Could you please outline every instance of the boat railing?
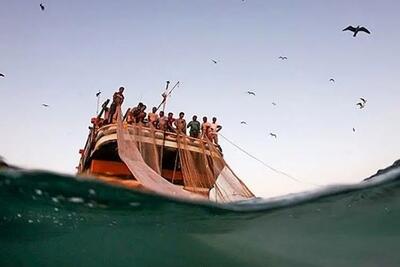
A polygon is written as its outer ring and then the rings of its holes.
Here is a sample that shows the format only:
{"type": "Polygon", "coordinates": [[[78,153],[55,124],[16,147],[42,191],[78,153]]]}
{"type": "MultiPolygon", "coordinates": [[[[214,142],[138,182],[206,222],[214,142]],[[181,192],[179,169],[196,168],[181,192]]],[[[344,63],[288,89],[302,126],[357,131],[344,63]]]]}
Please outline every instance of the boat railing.
{"type": "MultiPolygon", "coordinates": [[[[141,131],[141,135],[145,137],[152,137],[152,133],[154,130],[154,137],[159,140],[162,140],[176,142],[178,137],[186,139],[187,143],[193,146],[200,147],[202,143],[206,147],[208,147],[208,141],[198,138],[191,137],[184,134],[180,134],[176,133],[148,127],[149,126],[134,124],[125,124],[130,134],[136,134],[137,130],[141,131]]],[[[94,142],[96,142],[104,136],[116,133],[117,129],[117,124],[109,124],[99,128],[96,132],[94,142]]]]}

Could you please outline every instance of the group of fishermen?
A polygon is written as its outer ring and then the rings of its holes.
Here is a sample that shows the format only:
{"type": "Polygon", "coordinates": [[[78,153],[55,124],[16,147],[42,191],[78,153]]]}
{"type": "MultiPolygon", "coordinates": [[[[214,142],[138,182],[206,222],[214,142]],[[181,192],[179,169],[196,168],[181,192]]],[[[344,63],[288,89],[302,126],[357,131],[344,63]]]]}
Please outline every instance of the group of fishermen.
{"type": "MultiPolygon", "coordinates": [[[[212,117],[212,123],[208,122],[208,118],[205,116],[201,119],[204,121],[200,124],[195,114],[189,123],[186,123],[184,112],[180,112],[178,118],[174,118],[173,113],[169,112],[166,117],[164,111],[160,111],[157,113],[158,109],[157,107],[153,107],[151,112],[146,113],[146,106],[141,101],[137,106],[129,109],[127,111],[124,118],[128,124],[141,123],[150,127],[150,125],[159,130],[187,135],[187,129],[189,129],[189,135],[194,138],[207,138],[215,144],[218,145],[218,133],[223,127],[217,123],[217,117],[212,117]]],[[[124,87],[120,87],[118,91],[114,93],[112,103],[109,109],[106,108],[105,113],[105,118],[103,124],[116,123],[118,114],[117,113],[117,107],[123,104],[124,98],[123,91],[124,93],[124,87]]],[[[164,98],[163,103],[167,100],[164,98]]]]}

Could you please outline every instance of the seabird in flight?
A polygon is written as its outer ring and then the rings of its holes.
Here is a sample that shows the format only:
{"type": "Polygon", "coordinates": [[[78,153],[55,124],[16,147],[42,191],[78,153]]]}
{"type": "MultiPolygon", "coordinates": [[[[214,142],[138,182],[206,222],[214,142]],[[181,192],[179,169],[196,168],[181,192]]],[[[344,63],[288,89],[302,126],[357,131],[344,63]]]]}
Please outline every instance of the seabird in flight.
{"type": "Polygon", "coordinates": [[[350,31],[354,33],[353,36],[353,37],[357,37],[356,36],[360,31],[362,32],[366,32],[364,33],[370,34],[370,32],[367,28],[363,27],[361,27],[358,25],[357,27],[349,26],[346,28],[342,30],[345,31],[350,31]]]}
{"type": "Polygon", "coordinates": [[[360,109],[363,109],[365,106],[365,104],[364,104],[360,102],[355,105],[359,106],[360,109]]]}
{"type": "Polygon", "coordinates": [[[255,92],[251,91],[247,91],[246,93],[250,95],[256,96],[254,95],[256,95],[255,92]]]}

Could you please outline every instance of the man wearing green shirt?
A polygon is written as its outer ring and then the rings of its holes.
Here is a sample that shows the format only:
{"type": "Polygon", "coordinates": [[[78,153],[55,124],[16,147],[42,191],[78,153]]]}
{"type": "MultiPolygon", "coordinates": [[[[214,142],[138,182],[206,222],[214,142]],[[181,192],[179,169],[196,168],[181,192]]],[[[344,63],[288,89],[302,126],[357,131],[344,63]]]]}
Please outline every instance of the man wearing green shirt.
{"type": "Polygon", "coordinates": [[[190,121],[186,128],[190,128],[190,130],[189,132],[191,137],[197,138],[199,137],[200,129],[200,124],[197,120],[197,116],[195,115],[194,115],[191,122],[190,121]]]}

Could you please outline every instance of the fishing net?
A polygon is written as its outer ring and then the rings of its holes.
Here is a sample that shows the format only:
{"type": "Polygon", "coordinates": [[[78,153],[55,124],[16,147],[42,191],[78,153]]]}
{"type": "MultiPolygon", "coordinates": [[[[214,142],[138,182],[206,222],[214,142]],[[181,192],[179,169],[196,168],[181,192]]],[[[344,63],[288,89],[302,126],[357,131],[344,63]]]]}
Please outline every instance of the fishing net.
{"type": "MultiPolygon", "coordinates": [[[[117,121],[117,131],[118,153],[121,159],[127,166],[133,175],[145,188],[158,194],[182,198],[209,199],[218,202],[229,202],[247,199],[255,197],[250,191],[228,166],[224,160],[220,152],[211,141],[192,138],[182,134],[167,133],[156,129],[151,125],[145,127],[140,123],[134,123],[130,125],[124,124],[121,115],[119,115],[117,121]]],[[[121,114],[119,106],[117,113],[121,114]]]]}
{"type": "Polygon", "coordinates": [[[158,174],[161,175],[161,172],[159,155],[156,144],[155,135],[155,130],[153,126],[147,127],[143,127],[143,123],[138,123],[134,127],[129,128],[129,134],[136,138],[136,144],[145,163],[158,174]]]}
{"type": "MultiPolygon", "coordinates": [[[[200,198],[199,196],[171,183],[166,180],[158,173],[146,163],[138,147],[142,147],[139,144],[144,141],[143,137],[130,133],[127,126],[123,124],[121,112],[119,112],[119,115],[117,119],[117,133],[118,153],[121,159],[127,166],[135,178],[137,180],[147,189],[158,194],[166,196],[171,196],[177,198],[188,198],[192,199],[196,198],[200,198]]],[[[120,110],[120,105],[116,108],[120,111],[120,110]]],[[[136,128],[139,134],[139,128],[136,128]]]]}
{"type": "Polygon", "coordinates": [[[209,139],[197,140],[180,134],[177,138],[177,142],[179,150],[180,161],[184,179],[185,187],[186,188],[195,192],[201,193],[207,190],[209,199],[218,202],[230,202],[248,199],[254,197],[252,193],[234,173],[224,160],[221,153],[213,143],[209,139]],[[190,142],[196,143],[196,141],[199,152],[193,152],[190,148],[190,142]]]}
{"type": "Polygon", "coordinates": [[[176,137],[179,154],[180,164],[183,175],[184,185],[187,190],[189,190],[200,193],[207,191],[212,187],[215,182],[216,178],[211,165],[212,163],[209,152],[207,152],[203,141],[188,137],[180,134],[176,137]],[[189,141],[191,144],[189,145],[189,141]],[[196,149],[189,149],[194,148],[196,149]]]}

